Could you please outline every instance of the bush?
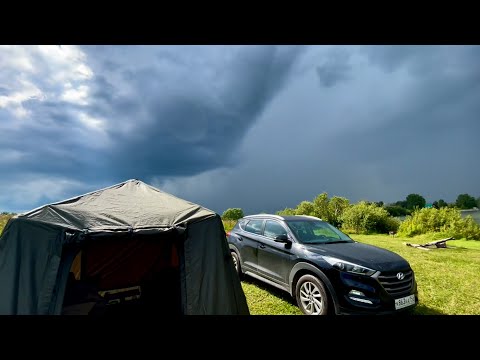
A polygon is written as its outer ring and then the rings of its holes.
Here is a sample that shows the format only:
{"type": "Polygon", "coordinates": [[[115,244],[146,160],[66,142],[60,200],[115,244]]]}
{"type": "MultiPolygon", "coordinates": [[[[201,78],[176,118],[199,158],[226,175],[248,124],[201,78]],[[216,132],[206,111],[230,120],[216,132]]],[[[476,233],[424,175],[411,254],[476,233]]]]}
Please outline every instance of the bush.
{"type": "Polygon", "coordinates": [[[341,216],[345,210],[349,205],[349,200],[343,197],[334,196],[330,200],[326,192],[320,194],[312,201],[303,201],[294,209],[287,208],[276,213],[279,215],[305,215],[314,216],[330,223],[335,226],[339,227],[341,224],[341,216]]]}
{"type": "Polygon", "coordinates": [[[222,219],[225,220],[233,220],[235,221],[243,217],[244,215],[243,210],[240,208],[230,208],[226,210],[225,210],[223,214],[222,215],[222,219]]]}
{"type": "Polygon", "coordinates": [[[341,217],[342,225],[342,229],[347,232],[364,233],[387,233],[390,231],[396,231],[399,225],[399,221],[389,215],[389,213],[382,207],[377,206],[375,203],[369,203],[362,201],[354,205],[348,207],[343,213],[341,217]]]}
{"type": "Polygon", "coordinates": [[[309,201],[302,201],[297,207],[295,210],[295,215],[304,215],[317,216],[316,214],[315,207],[313,203],[309,201]]]}
{"type": "Polygon", "coordinates": [[[388,233],[391,231],[397,232],[401,223],[401,221],[395,217],[389,216],[385,218],[384,217],[383,222],[380,222],[378,228],[378,232],[383,233],[388,233]]]}
{"type": "Polygon", "coordinates": [[[409,212],[407,209],[400,206],[395,206],[397,205],[391,206],[391,205],[385,207],[386,211],[392,216],[397,217],[401,216],[405,216],[409,214],[409,212]]]}
{"type": "Polygon", "coordinates": [[[409,237],[422,234],[435,233],[439,233],[443,234],[447,237],[463,238],[480,240],[480,227],[470,215],[462,219],[459,209],[446,207],[441,209],[429,208],[425,208],[416,210],[401,223],[398,231],[399,235],[409,237]]]}
{"type": "Polygon", "coordinates": [[[337,227],[341,227],[342,223],[341,218],[345,211],[350,205],[349,200],[343,197],[334,196],[330,200],[328,204],[328,209],[327,216],[326,220],[333,225],[337,227]]]}

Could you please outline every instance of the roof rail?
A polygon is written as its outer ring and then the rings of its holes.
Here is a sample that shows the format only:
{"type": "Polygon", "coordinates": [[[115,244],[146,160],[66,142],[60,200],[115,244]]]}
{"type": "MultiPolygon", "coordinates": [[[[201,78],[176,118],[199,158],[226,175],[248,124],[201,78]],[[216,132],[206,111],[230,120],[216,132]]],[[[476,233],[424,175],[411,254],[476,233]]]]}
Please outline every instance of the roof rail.
{"type": "Polygon", "coordinates": [[[272,217],[280,220],[284,220],[284,218],[278,215],[268,214],[256,214],[252,215],[248,215],[244,217],[246,218],[250,218],[265,217],[272,217]]]}
{"type": "Polygon", "coordinates": [[[294,215],[297,216],[301,216],[314,219],[318,220],[323,221],[322,219],[314,216],[306,215],[294,215]]]}

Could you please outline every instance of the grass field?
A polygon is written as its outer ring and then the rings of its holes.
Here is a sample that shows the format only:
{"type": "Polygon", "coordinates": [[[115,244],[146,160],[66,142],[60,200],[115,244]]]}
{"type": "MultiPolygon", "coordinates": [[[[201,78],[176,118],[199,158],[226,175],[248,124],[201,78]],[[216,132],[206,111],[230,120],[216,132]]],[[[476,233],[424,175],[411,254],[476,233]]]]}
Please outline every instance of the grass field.
{"type": "MultiPolygon", "coordinates": [[[[406,242],[422,244],[431,240],[427,237],[420,237],[411,239],[403,238],[395,238],[385,235],[351,235],[355,240],[364,243],[378,246],[395,252],[407,259],[415,272],[418,285],[419,297],[419,304],[413,314],[422,315],[480,315],[480,241],[454,240],[447,242],[448,248],[427,251],[405,246],[406,242]]],[[[246,277],[242,283],[249,307],[252,315],[296,315],[301,313],[289,296],[276,288],[266,285],[254,279],[246,277]]]]}

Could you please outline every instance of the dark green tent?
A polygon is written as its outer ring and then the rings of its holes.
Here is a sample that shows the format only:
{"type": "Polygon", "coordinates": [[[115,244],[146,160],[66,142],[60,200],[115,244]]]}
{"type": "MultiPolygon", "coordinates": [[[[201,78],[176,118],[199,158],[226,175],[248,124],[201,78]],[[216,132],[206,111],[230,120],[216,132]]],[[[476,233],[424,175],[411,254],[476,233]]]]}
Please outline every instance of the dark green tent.
{"type": "MultiPolygon", "coordinates": [[[[201,206],[178,198],[137,180],[130,180],[110,187],[38,208],[10,219],[0,237],[0,314],[62,314],[70,289],[70,282],[94,285],[99,299],[103,297],[105,313],[136,313],[179,314],[218,314],[230,315],[249,314],[245,296],[233,265],[221,220],[218,214],[201,206]]],[[[95,299],[90,297],[88,301],[95,303],[95,299]]]]}

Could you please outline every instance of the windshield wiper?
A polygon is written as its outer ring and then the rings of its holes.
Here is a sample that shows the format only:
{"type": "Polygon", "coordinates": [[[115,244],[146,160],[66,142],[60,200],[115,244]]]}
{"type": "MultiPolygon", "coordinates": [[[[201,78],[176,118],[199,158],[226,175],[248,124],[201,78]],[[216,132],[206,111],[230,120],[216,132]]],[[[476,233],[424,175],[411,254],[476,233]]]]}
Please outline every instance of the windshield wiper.
{"type": "Polygon", "coordinates": [[[344,240],[333,240],[335,241],[330,241],[324,242],[327,244],[342,243],[349,243],[352,241],[344,240]]]}

